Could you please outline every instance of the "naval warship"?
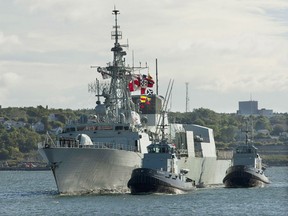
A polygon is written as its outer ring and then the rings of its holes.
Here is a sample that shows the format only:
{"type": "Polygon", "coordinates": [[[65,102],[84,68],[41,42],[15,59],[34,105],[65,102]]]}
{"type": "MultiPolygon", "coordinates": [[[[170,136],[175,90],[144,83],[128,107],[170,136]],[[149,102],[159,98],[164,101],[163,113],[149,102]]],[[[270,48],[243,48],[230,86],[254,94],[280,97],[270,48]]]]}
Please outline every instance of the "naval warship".
{"type": "MultiPolygon", "coordinates": [[[[152,90],[154,81],[150,74],[140,72],[141,68],[127,65],[124,57],[126,53],[125,49],[126,45],[122,45],[118,42],[122,37],[118,20],[119,10],[113,9],[115,22],[111,36],[114,41],[114,45],[111,50],[113,54],[113,60],[104,67],[98,67],[97,71],[102,75],[102,80],[98,80],[94,87],[97,99],[94,116],[87,118],[82,118],[78,121],[67,124],[64,129],[55,140],[49,138],[38,144],[38,150],[52,171],[59,194],[100,193],[123,193],[130,192],[127,184],[134,169],[141,168],[142,159],[152,141],[152,136],[156,131],[164,101],[163,97],[147,90],[152,90]]],[[[221,160],[217,157],[215,144],[212,129],[196,125],[175,124],[171,123],[165,132],[174,143],[179,152],[178,169],[190,170],[186,177],[195,180],[196,185],[204,186],[209,185],[221,184],[226,170],[230,164],[230,160],[221,160]]],[[[165,124],[169,122],[166,114],[164,118],[165,124]]]]}
{"type": "MultiPolygon", "coordinates": [[[[97,72],[101,73],[103,79],[101,84],[98,79],[95,86],[97,100],[95,110],[95,116],[83,118],[78,122],[66,125],[63,132],[59,134],[56,141],[52,141],[39,144],[39,152],[47,162],[53,173],[59,193],[63,194],[84,193],[124,193],[127,189],[127,183],[132,170],[140,166],[143,153],[147,152],[147,145],[150,143],[147,125],[142,125],[137,106],[140,105],[133,102],[131,93],[133,88],[137,88],[145,89],[154,82],[150,75],[141,75],[138,68],[126,66],[125,59],[126,51],[124,51],[125,45],[121,45],[119,41],[122,37],[122,33],[118,24],[118,20],[119,10],[114,9],[113,13],[115,20],[114,30],[111,35],[114,40],[114,45],[111,50],[113,54],[113,60],[104,67],[98,67],[97,72]]],[[[162,101],[160,97],[153,95],[153,101],[156,100],[162,101]]],[[[141,99],[139,95],[133,98],[137,102],[141,99]]]]}

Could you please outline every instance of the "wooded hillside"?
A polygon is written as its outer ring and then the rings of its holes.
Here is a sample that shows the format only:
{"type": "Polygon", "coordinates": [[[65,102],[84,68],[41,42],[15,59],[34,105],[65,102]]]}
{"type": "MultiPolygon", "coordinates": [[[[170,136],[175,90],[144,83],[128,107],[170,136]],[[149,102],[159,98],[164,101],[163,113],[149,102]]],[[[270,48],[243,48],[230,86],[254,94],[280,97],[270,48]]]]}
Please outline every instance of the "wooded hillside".
{"type": "MultiPolygon", "coordinates": [[[[0,108],[0,161],[8,161],[15,164],[21,161],[38,160],[37,147],[37,143],[43,140],[47,131],[55,131],[63,126],[70,121],[76,121],[85,116],[94,114],[93,110],[49,109],[38,105],[38,107],[12,108],[0,108]]],[[[209,127],[213,129],[217,148],[226,149],[240,142],[244,142],[244,135],[243,131],[246,130],[246,122],[249,121],[251,126],[249,130],[253,127],[253,137],[255,145],[265,145],[269,144],[278,145],[288,145],[288,113],[280,114],[276,114],[272,117],[268,118],[263,116],[252,116],[246,117],[233,114],[217,113],[208,109],[200,108],[193,111],[185,113],[173,112],[168,113],[169,121],[174,123],[191,124],[197,124],[203,126],[209,127]]]]}

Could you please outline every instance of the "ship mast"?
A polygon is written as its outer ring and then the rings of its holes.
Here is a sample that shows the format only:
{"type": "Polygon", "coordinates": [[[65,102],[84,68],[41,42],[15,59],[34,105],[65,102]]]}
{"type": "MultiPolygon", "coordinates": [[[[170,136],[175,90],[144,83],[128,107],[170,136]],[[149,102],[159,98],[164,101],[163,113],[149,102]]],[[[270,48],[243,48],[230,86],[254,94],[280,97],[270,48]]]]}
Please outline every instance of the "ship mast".
{"type": "Polygon", "coordinates": [[[130,74],[131,70],[125,67],[125,59],[123,58],[126,54],[119,42],[120,39],[122,39],[122,32],[118,30],[121,28],[118,24],[118,14],[120,14],[119,10],[114,9],[112,14],[115,16],[115,26],[112,27],[116,30],[111,32],[111,36],[115,41],[114,46],[111,50],[113,53],[113,66],[107,69],[111,71],[112,75],[109,93],[112,97],[112,104],[116,105],[112,108],[111,106],[113,115],[117,118],[121,116],[125,118],[121,120],[124,121],[131,117],[130,97],[131,97],[130,93],[127,89],[128,83],[127,79],[130,74]]]}
{"type": "Polygon", "coordinates": [[[112,13],[114,16],[115,21],[115,25],[113,27],[114,30],[111,33],[111,37],[114,41],[114,46],[110,49],[113,53],[113,61],[107,64],[107,67],[98,67],[97,71],[111,78],[109,89],[104,90],[102,94],[105,99],[104,104],[107,111],[108,116],[107,121],[116,121],[127,122],[127,120],[131,119],[131,95],[128,89],[128,84],[131,78],[131,73],[132,69],[125,66],[125,59],[126,51],[123,50],[123,48],[129,45],[120,45],[119,40],[122,39],[122,33],[118,24],[118,15],[121,13],[115,7],[112,13]]]}

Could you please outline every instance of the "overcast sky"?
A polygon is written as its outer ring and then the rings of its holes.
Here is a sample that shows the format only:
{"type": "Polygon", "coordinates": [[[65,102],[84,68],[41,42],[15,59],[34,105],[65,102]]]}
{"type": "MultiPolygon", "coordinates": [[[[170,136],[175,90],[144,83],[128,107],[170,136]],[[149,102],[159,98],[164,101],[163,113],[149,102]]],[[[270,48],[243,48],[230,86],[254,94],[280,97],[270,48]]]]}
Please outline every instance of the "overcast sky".
{"type": "Polygon", "coordinates": [[[7,107],[48,106],[52,108],[95,108],[95,98],[88,90],[88,84],[100,77],[96,70],[89,67],[93,65],[106,66],[112,59],[111,49],[113,45],[110,34],[114,23],[112,12],[114,5],[120,10],[119,23],[123,36],[122,44],[129,40],[129,49],[126,61],[132,65],[132,50],[134,54],[135,64],[147,62],[151,76],[155,76],[155,59],[158,58],[159,84],[159,92],[164,96],[170,78],[175,79],[170,110],[184,112],[186,108],[186,82],[188,82],[189,111],[203,107],[222,113],[236,112],[239,101],[257,100],[259,108],[273,109],[274,112],[288,112],[288,0],[163,0],[159,1],[151,0],[10,0],[0,0],[0,106],[7,107]]]}

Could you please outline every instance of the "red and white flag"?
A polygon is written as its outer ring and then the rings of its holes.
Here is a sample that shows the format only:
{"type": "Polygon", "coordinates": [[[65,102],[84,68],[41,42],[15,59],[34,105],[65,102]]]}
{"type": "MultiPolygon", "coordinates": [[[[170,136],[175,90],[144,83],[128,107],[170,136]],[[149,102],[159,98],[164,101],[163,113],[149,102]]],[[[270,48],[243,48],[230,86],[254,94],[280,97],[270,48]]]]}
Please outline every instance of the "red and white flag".
{"type": "Polygon", "coordinates": [[[129,82],[128,87],[130,92],[138,90],[140,87],[140,79],[138,75],[137,77],[133,77],[131,81],[129,82]]]}

